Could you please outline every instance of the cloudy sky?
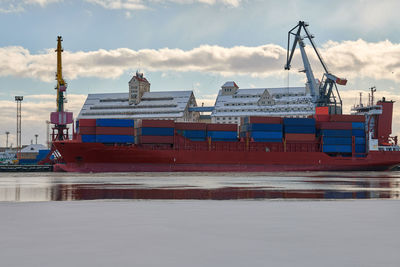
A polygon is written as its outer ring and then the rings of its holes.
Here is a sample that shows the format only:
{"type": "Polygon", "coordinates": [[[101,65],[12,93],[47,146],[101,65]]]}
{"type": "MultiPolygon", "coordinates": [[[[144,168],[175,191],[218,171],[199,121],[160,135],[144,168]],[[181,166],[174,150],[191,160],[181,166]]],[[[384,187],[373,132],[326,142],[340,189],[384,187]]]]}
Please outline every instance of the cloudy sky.
{"type": "MultiPolygon", "coordinates": [[[[305,81],[304,74],[298,72],[301,67],[301,58],[296,54],[291,72],[283,71],[286,58],[287,32],[301,20],[308,21],[316,42],[331,72],[348,80],[347,86],[340,88],[346,111],[357,102],[359,92],[364,92],[365,102],[371,85],[378,88],[377,96],[399,101],[400,69],[400,21],[396,12],[400,9],[400,1],[340,1],[286,0],[279,1],[256,0],[0,0],[0,111],[3,115],[0,121],[0,147],[5,145],[5,131],[10,131],[10,142],[15,145],[16,104],[13,100],[15,95],[23,95],[23,145],[28,143],[39,133],[39,142],[44,144],[46,128],[45,121],[55,106],[54,73],[56,69],[56,56],[54,52],[57,35],[63,35],[63,45],[64,75],[69,85],[67,108],[77,114],[88,93],[115,92],[128,92],[128,80],[138,68],[150,79],[152,91],[177,90],[194,90],[198,103],[212,104],[220,87],[225,81],[234,80],[241,88],[303,86],[305,81]]],[[[321,78],[322,72],[314,54],[308,51],[316,77],[321,78]]],[[[395,122],[394,133],[400,133],[400,125],[395,122]]],[[[400,105],[395,110],[395,115],[400,115],[400,105]]]]}

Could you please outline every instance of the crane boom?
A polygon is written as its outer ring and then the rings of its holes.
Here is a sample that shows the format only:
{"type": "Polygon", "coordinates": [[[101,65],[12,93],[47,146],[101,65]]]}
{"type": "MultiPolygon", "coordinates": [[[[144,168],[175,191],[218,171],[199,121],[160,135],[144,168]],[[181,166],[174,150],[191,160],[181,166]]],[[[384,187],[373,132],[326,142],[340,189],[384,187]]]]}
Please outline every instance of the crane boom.
{"type": "Polygon", "coordinates": [[[304,71],[307,77],[307,84],[310,90],[310,93],[316,106],[329,106],[332,113],[341,113],[342,107],[342,101],[336,84],[344,85],[347,83],[347,79],[342,79],[330,73],[327,67],[313,40],[314,36],[310,34],[307,28],[309,24],[303,21],[299,21],[298,25],[292,28],[288,33],[287,59],[285,67],[286,70],[290,70],[291,66],[291,62],[298,43],[299,45],[304,67],[304,71]],[[309,61],[305,49],[304,39],[308,39],[310,42],[324,70],[324,73],[321,82],[317,82],[315,78],[309,61]],[[290,50],[291,36],[294,35],[294,40],[290,50]],[[305,36],[301,35],[303,29],[305,36]]]}

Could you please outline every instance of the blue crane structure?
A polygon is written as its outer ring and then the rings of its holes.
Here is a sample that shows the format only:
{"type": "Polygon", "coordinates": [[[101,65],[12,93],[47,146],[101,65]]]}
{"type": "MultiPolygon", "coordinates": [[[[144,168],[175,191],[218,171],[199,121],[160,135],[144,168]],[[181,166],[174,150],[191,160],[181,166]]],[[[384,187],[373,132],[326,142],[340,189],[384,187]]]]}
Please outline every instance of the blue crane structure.
{"type": "Polygon", "coordinates": [[[323,106],[329,107],[330,114],[342,114],[342,101],[336,84],[342,85],[346,85],[347,81],[346,79],[339,78],[331,73],[330,73],[313,40],[314,36],[310,34],[307,28],[309,24],[303,21],[299,21],[297,25],[288,32],[287,59],[285,67],[285,70],[290,70],[291,66],[291,63],[297,44],[299,45],[304,67],[304,71],[307,78],[307,84],[310,90],[311,96],[316,107],[323,106]],[[324,73],[321,81],[316,80],[306,53],[304,39],[308,39],[312,46],[324,70],[324,73]],[[291,38],[293,34],[294,40],[290,50],[291,38]],[[306,34],[302,36],[302,30],[306,34]]]}

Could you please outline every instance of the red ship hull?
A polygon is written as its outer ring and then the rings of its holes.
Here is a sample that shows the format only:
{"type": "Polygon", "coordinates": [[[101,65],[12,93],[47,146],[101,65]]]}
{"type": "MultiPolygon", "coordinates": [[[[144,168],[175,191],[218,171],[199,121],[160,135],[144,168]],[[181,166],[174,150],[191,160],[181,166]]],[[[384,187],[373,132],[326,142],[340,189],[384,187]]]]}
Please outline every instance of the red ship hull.
{"type": "Polygon", "coordinates": [[[365,157],[333,157],[321,152],[277,152],[234,150],[207,150],[165,149],[160,149],[133,145],[127,146],[109,146],[99,143],[84,143],[77,141],[62,141],[53,143],[64,159],[65,164],[58,164],[54,166],[54,171],[91,172],[180,172],[191,171],[228,172],[258,172],[281,171],[364,171],[371,170],[376,171],[389,170],[400,163],[400,151],[372,151],[365,157]]]}

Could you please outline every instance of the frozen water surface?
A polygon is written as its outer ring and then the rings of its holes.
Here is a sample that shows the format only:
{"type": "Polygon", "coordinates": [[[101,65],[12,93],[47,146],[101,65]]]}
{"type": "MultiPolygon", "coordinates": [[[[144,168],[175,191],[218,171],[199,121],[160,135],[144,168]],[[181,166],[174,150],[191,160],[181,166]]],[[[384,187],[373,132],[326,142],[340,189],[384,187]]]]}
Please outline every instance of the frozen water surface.
{"type": "Polygon", "coordinates": [[[185,174],[156,173],[116,174],[56,174],[52,173],[26,174],[0,174],[0,266],[399,266],[400,229],[399,172],[373,173],[348,173],[210,174],[195,173],[185,174]],[[213,199],[230,199],[226,201],[217,201],[213,199]]]}

